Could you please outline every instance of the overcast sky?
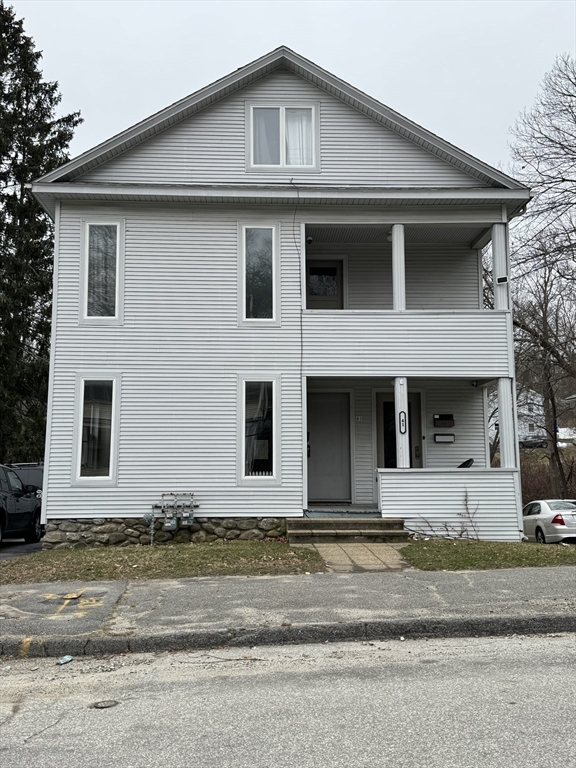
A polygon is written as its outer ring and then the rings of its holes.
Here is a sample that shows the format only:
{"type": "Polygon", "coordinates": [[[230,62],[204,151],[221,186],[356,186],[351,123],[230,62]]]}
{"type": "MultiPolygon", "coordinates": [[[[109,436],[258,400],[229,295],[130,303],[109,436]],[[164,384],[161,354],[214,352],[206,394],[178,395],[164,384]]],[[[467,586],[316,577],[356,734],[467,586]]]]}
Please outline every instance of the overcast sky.
{"type": "Polygon", "coordinates": [[[576,0],[353,0],[264,0],[254,1],[134,0],[13,0],[12,5],[42,52],[45,78],[59,81],[64,111],[80,110],[85,122],[78,128],[70,151],[75,156],[175,101],[283,44],[454,144],[489,163],[507,169],[509,130],[521,110],[532,105],[543,76],[559,53],[576,51],[576,0]]]}

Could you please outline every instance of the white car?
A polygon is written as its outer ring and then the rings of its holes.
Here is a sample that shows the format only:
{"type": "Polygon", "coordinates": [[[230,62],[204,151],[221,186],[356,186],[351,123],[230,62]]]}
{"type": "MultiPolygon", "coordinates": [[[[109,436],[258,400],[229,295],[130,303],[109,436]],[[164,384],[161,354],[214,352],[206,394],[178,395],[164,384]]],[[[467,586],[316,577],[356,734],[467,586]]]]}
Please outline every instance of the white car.
{"type": "Polygon", "coordinates": [[[548,543],[556,543],[571,539],[576,543],[576,503],[572,501],[557,499],[553,500],[536,500],[526,505],[523,509],[523,525],[524,533],[528,540],[543,544],[548,543]]]}

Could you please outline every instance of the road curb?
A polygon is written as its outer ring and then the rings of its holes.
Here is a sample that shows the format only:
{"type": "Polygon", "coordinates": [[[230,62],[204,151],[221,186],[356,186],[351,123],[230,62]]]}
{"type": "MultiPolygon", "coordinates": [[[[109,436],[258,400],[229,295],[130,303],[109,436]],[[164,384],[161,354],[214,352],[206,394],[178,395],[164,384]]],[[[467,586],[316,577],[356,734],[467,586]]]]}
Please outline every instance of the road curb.
{"type": "Polygon", "coordinates": [[[563,632],[576,632],[576,615],[556,614],[544,614],[531,616],[489,616],[389,619],[340,623],[302,624],[283,625],[275,627],[231,628],[224,630],[175,631],[167,633],[153,633],[125,636],[115,636],[96,633],[84,636],[9,637],[1,640],[0,655],[23,658],[58,657],[67,654],[74,656],[92,656],[128,653],[203,650],[225,647],[318,643],[352,641],[368,641],[424,639],[540,634],[563,632]]]}

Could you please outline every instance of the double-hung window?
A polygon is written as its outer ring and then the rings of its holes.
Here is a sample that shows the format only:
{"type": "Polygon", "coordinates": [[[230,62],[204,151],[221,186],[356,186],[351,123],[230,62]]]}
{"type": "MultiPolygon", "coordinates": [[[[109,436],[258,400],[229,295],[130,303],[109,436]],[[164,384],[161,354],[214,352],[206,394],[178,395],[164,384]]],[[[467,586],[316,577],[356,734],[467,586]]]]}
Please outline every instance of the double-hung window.
{"type": "Polygon", "coordinates": [[[241,324],[254,325],[277,325],[278,267],[277,226],[261,225],[244,225],[240,226],[241,268],[241,324]]]}
{"type": "Polygon", "coordinates": [[[248,108],[249,170],[264,170],[285,169],[313,172],[318,170],[318,141],[317,137],[318,109],[317,104],[272,105],[264,104],[249,104],[248,108]]]}
{"type": "Polygon", "coordinates": [[[123,286],[123,241],[124,227],[122,221],[84,221],[84,237],[82,267],[82,283],[81,322],[109,325],[120,324],[122,320],[123,286]]]}
{"type": "Polygon", "coordinates": [[[85,484],[115,484],[116,476],[118,433],[117,415],[118,411],[118,394],[119,374],[107,374],[102,376],[94,375],[78,375],[76,417],[77,425],[75,482],[85,484]]]}

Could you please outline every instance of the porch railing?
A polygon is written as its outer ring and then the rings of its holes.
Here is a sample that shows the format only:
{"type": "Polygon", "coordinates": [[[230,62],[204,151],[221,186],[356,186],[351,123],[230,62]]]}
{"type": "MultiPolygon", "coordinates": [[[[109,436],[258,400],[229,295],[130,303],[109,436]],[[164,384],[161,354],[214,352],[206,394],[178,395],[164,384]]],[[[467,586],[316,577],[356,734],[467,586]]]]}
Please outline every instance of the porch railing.
{"type": "Polygon", "coordinates": [[[399,517],[404,519],[406,528],[424,535],[434,535],[508,541],[519,541],[522,535],[519,480],[519,470],[495,468],[445,469],[428,468],[424,469],[378,469],[379,507],[383,517],[399,517]]]}

